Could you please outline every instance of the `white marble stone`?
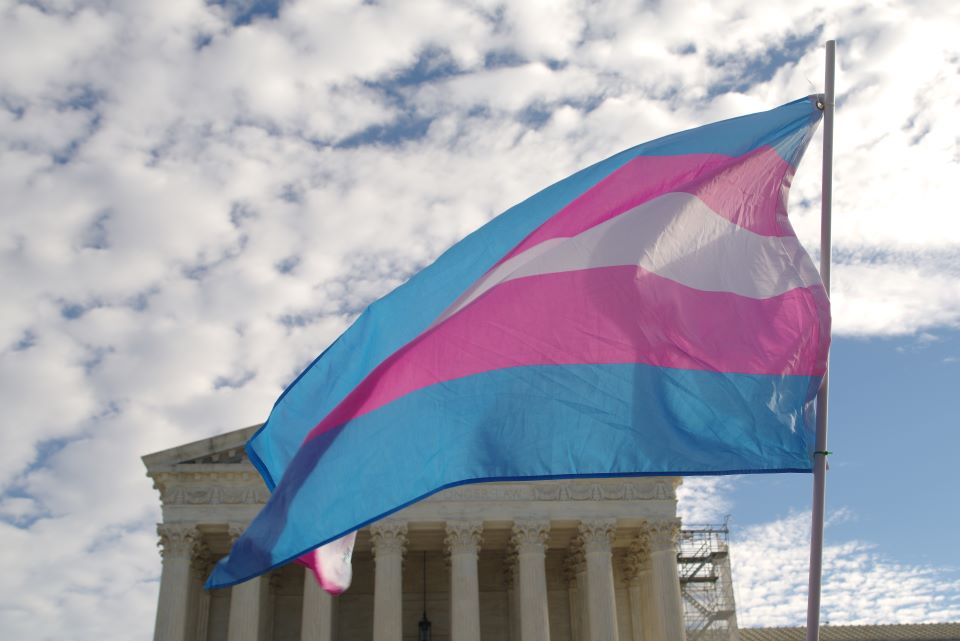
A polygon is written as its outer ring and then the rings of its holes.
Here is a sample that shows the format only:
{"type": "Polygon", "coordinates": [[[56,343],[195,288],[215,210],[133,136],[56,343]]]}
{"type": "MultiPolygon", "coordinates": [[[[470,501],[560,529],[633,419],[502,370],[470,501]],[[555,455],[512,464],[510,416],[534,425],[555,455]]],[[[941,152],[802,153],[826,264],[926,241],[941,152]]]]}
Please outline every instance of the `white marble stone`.
{"type": "Polygon", "coordinates": [[[320,587],[311,571],[304,571],[303,603],[301,617],[301,626],[300,641],[334,641],[334,597],[320,587]]]}
{"type": "Polygon", "coordinates": [[[402,641],[402,565],[407,539],[407,523],[399,521],[387,520],[374,524],[370,529],[375,560],[375,571],[373,641],[402,641]]]}
{"type": "MultiPolygon", "coordinates": [[[[267,611],[269,596],[269,575],[262,575],[231,587],[230,607],[227,636],[228,641],[266,641],[266,633],[268,628],[267,611]]],[[[239,538],[247,525],[232,522],[228,527],[228,534],[232,542],[239,538]]]]}
{"type": "Polygon", "coordinates": [[[647,532],[643,529],[636,532],[628,548],[625,558],[624,577],[627,583],[630,615],[630,641],[646,641],[650,633],[647,631],[649,615],[647,609],[645,590],[649,574],[649,544],[647,532]]]}
{"type": "Polygon", "coordinates": [[[581,641],[585,638],[582,631],[580,591],[578,587],[578,576],[579,566],[583,564],[581,551],[577,549],[569,549],[564,560],[564,579],[567,585],[567,596],[570,624],[570,635],[571,641],[581,641]]]}
{"type": "Polygon", "coordinates": [[[188,615],[190,608],[193,557],[201,539],[196,525],[171,523],[158,525],[157,530],[159,536],[162,559],[162,569],[154,641],[186,641],[188,633],[188,615]]]}
{"type": "Polygon", "coordinates": [[[211,593],[203,588],[203,584],[212,567],[210,552],[208,547],[202,542],[196,546],[192,566],[191,589],[192,613],[190,618],[194,628],[194,640],[199,641],[206,641],[208,637],[208,631],[211,601],[211,593]]]}
{"type": "Polygon", "coordinates": [[[507,592],[508,602],[508,628],[510,641],[520,641],[521,637],[520,626],[520,609],[519,572],[516,550],[511,546],[506,551],[504,562],[504,580],[507,592]]]}
{"type": "Polygon", "coordinates": [[[548,604],[545,567],[545,551],[549,533],[549,522],[544,520],[519,520],[514,522],[512,544],[516,550],[518,561],[520,613],[520,641],[550,641],[550,634],[548,604]]]}
{"type": "Polygon", "coordinates": [[[447,521],[446,526],[446,547],[450,556],[451,574],[450,578],[451,592],[451,641],[480,641],[480,608],[478,562],[478,556],[482,533],[482,521],[447,521]]]}
{"type": "Polygon", "coordinates": [[[678,519],[670,519],[651,523],[649,527],[650,550],[649,555],[650,570],[649,579],[649,593],[651,625],[651,637],[646,641],[685,641],[685,633],[683,611],[678,574],[676,544],[680,524],[678,519]]]}
{"type": "Polygon", "coordinates": [[[227,641],[266,641],[265,629],[267,625],[266,618],[266,611],[269,594],[269,578],[265,576],[259,576],[231,587],[231,595],[227,641]]]}
{"type": "Polygon", "coordinates": [[[616,524],[615,519],[598,519],[581,522],[579,532],[582,540],[587,569],[587,587],[590,617],[588,641],[619,641],[611,551],[611,546],[616,524]]]}

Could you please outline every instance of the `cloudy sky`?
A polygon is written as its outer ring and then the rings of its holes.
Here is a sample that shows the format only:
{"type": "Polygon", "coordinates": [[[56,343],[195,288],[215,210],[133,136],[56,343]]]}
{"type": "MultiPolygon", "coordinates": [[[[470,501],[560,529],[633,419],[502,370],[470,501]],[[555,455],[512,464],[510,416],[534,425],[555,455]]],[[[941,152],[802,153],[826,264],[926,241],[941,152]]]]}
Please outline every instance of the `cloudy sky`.
{"type": "MultiPolygon", "coordinates": [[[[697,124],[769,108],[821,89],[824,39],[838,37],[832,431],[824,618],[832,623],[960,620],[960,548],[950,541],[959,529],[955,471],[960,440],[955,403],[960,381],[960,217],[953,193],[960,178],[960,5],[953,1],[725,0],[679,2],[451,0],[276,2],[0,0],[0,401],[7,415],[0,433],[0,624],[9,639],[149,639],[161,565],[155,549],[159,502],[139,459],[140,455],[262,421],[281,390],[366,306],[493,215],[573,171],[642,141],[697,124]]],[[[738,606],[742,625],[794,625],[803,621],[810,478],[789,475],[688,481],[682,506],[688,521],[716,520],[732,513],[738,606]]],[[[812,252],[818,243],[820,140],[816,140],[801,167],[791,196],[793,225],[812,252]]]]}

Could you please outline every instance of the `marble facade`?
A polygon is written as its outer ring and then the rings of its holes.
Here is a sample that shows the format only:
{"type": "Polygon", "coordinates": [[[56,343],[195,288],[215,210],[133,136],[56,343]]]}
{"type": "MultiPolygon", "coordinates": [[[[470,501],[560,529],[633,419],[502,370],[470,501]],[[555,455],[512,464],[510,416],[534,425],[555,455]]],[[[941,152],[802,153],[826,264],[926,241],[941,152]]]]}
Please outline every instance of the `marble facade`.
{"type": "Polygon", "coordinates": [[[147,473],[160,493],[163,517],[158,529],[162,568],[155,641],[415,641],[418,637],[417,622],[425,610],[431,622],[434,641],[684,641],[684,628],[676,550],[679,522],[675,515],[677,478],[587,479],[466,485],[440,492],[360,531],[354,557],[354,583],[346,593],[335,598],[320,590],[300,566],[292,564],[232,588],[207,592],[200,587],[210,568],[254,517],[270,495],[243,452],[243,445],[256,428],[252,427],[145,456],[147,473]]]}

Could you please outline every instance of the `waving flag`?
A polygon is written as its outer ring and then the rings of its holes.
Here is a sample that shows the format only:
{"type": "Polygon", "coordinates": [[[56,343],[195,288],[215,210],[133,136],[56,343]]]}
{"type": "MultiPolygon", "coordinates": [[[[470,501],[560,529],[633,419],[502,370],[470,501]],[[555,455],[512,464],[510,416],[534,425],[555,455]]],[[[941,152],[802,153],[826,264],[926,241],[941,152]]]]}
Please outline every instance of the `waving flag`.
{"type": "Polygon", "coordinates": [[[797,164],[821,116],[813,96],[770,111],[716,123],[639,145],[579,172],[515,206],[451,248],[434,263],[374,304],[287,389],[246,450],[274,492],[270,501],[210,577],[210,588],[243,581],[302,555],[443,488],[479,481],[641,475],[676,475],[811,471],[813,442],[812,403],[825,370],[829,339],[829,304],[817,272],[797,240],[786,215],[787,192],[797,164]]]}

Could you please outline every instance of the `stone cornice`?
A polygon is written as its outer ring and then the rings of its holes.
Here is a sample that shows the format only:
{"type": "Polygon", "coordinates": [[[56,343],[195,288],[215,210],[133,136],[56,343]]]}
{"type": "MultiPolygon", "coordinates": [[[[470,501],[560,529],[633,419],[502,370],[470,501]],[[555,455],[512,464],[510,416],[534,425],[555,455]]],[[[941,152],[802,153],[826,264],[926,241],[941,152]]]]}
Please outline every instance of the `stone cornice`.
{"type": "MultiPolygon", "coordinates": [[[[200,463],[182,463],[158,466],[148,472],[147,476],[155,479],[161,477],[166,478],[175,477],[185,480],[192,478],[193,474],[204,475],[228,475],[232,473],[245,473],[250,474],[251,478],[259,480],[260,476],[251,463],[246,461],[242,462],[200,463]]],[[[205,478],[201,475],[196,478],[205,478]]]]}
{"type": "Polygon", "coordinates": [[[143,456],[142,460],[150,473],[162,468],[186,461],[195,460],[234,450],[242,451],[246,442],[254,435],[261,425],[254,425],[249,427],[188,443],[143,456]]]}

